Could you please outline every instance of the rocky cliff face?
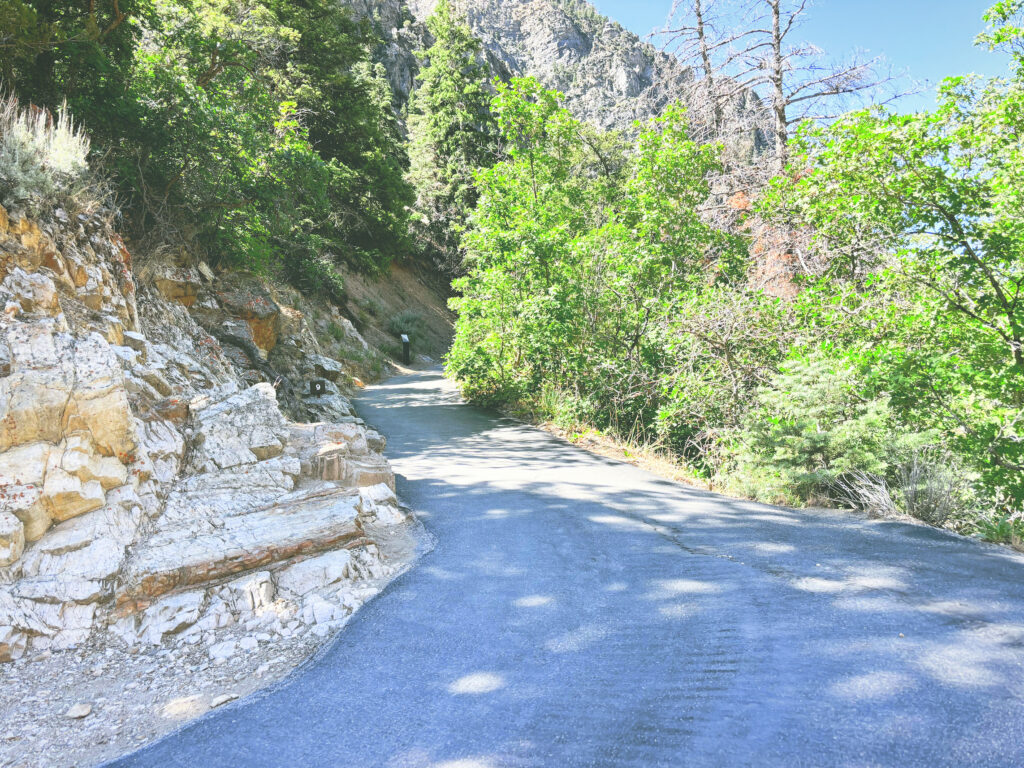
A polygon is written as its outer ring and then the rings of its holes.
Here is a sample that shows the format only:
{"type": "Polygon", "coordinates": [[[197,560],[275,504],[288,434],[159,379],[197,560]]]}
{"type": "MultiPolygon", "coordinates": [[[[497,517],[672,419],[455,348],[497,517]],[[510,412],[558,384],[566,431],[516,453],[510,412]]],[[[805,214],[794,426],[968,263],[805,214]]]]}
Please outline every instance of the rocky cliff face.
{"type": "MultiPolygon", "coordinates": [[[[658,51],[618,24],[599,15],[588,3],[565,0],[460,0],[457,5],[492,58],[511,75],[534,75],[545,84],[564,93],[567,105],[578,117],[600,128],[629,129],[635,120],[643,120],[659,114],[669,102],[684,97],[693,78],[692,72],[671,56],[658,51]]],[[[420,18],[426,18],[436,5],[436,0],[410,0],[411,10],[420,18]]]]}
{"type": "MultiPolygon", "coordinates": [[[[343,587],[382,570],[370,530],[401,522],[382,438],[353,415],[345,390],[353,382],[351,369],[325,353],[303,312],[251,274],[215,275],[206,268],[167,263],[145,267],[138,282],[127,248],[107,221],[98,216],[57,214],[52,221],[38,222],[0,210],[0,539],[0,662],[29,653],[72,648],[105,633],[129,643],[159,643],[172,634],[206,632],[267,613],[280,627],[294,620],[337,625],[358,604],[343,587]]],[[[366,345],[352,325],[338,315],[331,320],[338,339],[357,349],[366,345]]]]}
{"type": "MultiPolygon", "coordinates": [[[[708,111],[697,107],[702,91],[694,86],[694,74],[675,57],[656,48],[599,13],[586,0],[455,0],[458,8],[482,43],[486,59],[496,77],[534,76],[548,87],[564,92],[566,105],[575,116],[599,128],[632,132],[636,123],[657,116],[672,102],[680,99],[691,105],[690,120],[696,123],[709,118],[708,111]]],[[[377,54],[385,69],[395,96],[395,106],[400,112],[415,87],[419,66],[415,52],[426,48],[431,43],[424,22],[437,5],[437,0],[342,0],[358,15],[372,20],[386,41],[377,54]]],[[[770,147],[761,99],[751,91],[740,90],[732,94],[722,108],[729,125],[729,155],[745,162],[770,147]]]]}
{"type": "MultiPolygon", "coordinates": [[[[635,123],[659,115],[670,102],[701,97],[694,87],[694,74],[674,57],[656,49],[614,21],[604,18],[585,0],[456,0],[456,5],[482,43],[493,73],[500,77],[530,75],[565,94],[567,107],[579,118],[599,128],[631,131],[635,123]]],[[[414,52],[430,44],[424,22],[436,6],[438,0],[343,0],[357,15],[373,20],[386,41],[378,56],[385,66],[399,107],[405,103],[414,86],[418,66],[414,52]]],[[[742,90],[724,107],[728,120],[744,129],[730,141],[737,145],[733,150],[737,156],[746,156],[768,145],[756,117],[761,105],[756,95],[742,90]]],[[[693,109],[690,119],[699,121],[705,110],[693,109]]]]}
{"type": "MultiPolygon", "coordinates": [[[[488,59],[496,76],[531,75],[566,94],[567,104],[578,117],[602,128],[629,129],[634,121],[656,115],[671,101],[684,96],[693,74],[673,57],[659,52],[616,23],[599,16],[588,3],[561,0],[458,0],[457,6],[483,44],[488,59]]],[[[385,45],[379,56],[386,68],[398,101],[403,104],[413,88],[417,66],[413,52],[430,44],[423,22],[434,10],[437,0],[386,0],[379,2],[344,0],[357,15],[373,20],[385,38],[385,45]]]]}

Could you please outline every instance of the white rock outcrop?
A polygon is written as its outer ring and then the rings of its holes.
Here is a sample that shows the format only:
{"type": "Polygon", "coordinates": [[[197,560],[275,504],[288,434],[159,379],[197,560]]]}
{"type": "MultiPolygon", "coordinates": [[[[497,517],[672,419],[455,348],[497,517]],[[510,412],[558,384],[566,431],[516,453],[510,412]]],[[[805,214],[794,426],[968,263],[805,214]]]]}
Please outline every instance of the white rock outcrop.
{"type": "Polygon", "coordinates": [[[10,512],[0,512],[0,567],[8,566],[20,558],[24,550],[25,540],[23,523],[19,518],[10,512]]]}
{"type": "MultiPolygon", "coordinates": [[[[376,548],[363,523],[388,524],[401,520],[382,438],[356,419],[340,388],[346,379],[345,365],[323,355],[299,312],[281,304],[253,277],[221,281],[207,268],[157,266],[150,287],[136,285],[127,248],[103,220],[86,218],[43,225],[0,209],[0,337],[0,661],[79,645],[88,640],[152,644],[197,640],[243,622],[268,622],[282,638],[307,624],[337,626],[360,603],[360,582],[383,575],[376,548]],[[329,403],[317,403],[300,392],[305,377],[315,375],[330,380],[329,403]],[[341,422],[292,423],[281,409],[284,403],[293,415],[336,414],[341,422]]],[[[221,646],[212,657],[225,659],[236,651],[221,646]]]]}

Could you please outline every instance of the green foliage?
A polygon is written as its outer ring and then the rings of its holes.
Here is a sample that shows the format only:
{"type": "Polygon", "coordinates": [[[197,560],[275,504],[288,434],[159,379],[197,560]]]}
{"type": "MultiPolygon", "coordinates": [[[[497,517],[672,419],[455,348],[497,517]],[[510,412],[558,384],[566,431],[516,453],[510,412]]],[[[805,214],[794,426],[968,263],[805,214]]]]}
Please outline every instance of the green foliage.
{"type": "Polygon", "coordinates": [[[634,147],[584,129],[562,109],[559,96],[526,79],[499,87],[494,106],[508,158],[478,174],[480,199],[466,236],[469,275],[456,282],[457,335],[447,366],[471,398],[565,424],[582,422],[667,446],[717,485],[775,501],[827,500],[913,515],[934,524],[960,527],[982,510],[999,510],[1003,529],[1024,509],[1024,102],[1023,3],[1011,0],[994,5],[981,43],[1013,52],[1021,66],[1010,80],[949,79],[934,111],[898,116],[877,110],[852,113],[828,125],[804,125],[793,145],[793,164],[756,201],[755,213],[782,234],[801,272],[786,297],[767,296],[748,272],[749,254],[765,247],[763,227],[746,243],[711,226],[719,200],[707,183],[717,167],[717,148],[696,146],[687,139],[684,114],[677,107],[644,129],[634,147]]]}
{"type": "Polygon", "coordinates": [[[475,206],[478,195],[474,175],[477,168],[489,166],[496,160],[498,149],[496,124],[490,109],[491,96],[487,68],[481,60],[481,46],[464,22],[456,17],[449,0],[441,0],[426,23],[435,41],[429,49],[419,53],[427,62],[420,71],[418,87],[411,98],[409,123],[411,164],[409,178],[417,193],[416,210],[419,234],[436,262],[451,273],[459,273],[462,267],[461,235],[469,214],[475,206]]]}
{"type": "Polygon", "coordinates": [[[391,359],[397,361],[401,361],[403,357],[403,348],[401,344],[397,342],[385,342],[378,345],[382,354],[391,359]]]}
{"type": "Polygon", "coordinates": [[[408,335],[414,354],[426,350],[427,334],[427,329],[425,321],[421,313],[413,309],[405,310],[389,319],[386,327],[389,333],[393,334],[396,338],[403,334],[408,335]]]}
{"type": "Polygon", "coordinates": [[[978,520],[975,526],[975,534],[984,539],[993,543],[1010,544],[1019,549],[1024,548],[1024,520],[1018,515],[1012,515],[1007,512],[990,516],[984,516],[978,520]]]}
{"type": "Polygon", "coordinates": [[[349,249],[372,260],[385,261],[406,249],[406,207],[412,203],[412,194],[404,179],[407,164],[402,133],[391,107],[391,93],[382,65],[372,64],[368,51],[377,43],[366,25],[357,23],[334,0],[274,0],[268,4],[282,22],[300,35],[285,65],[289,89],[308,129],[311,146],[331,165],[336,186],[331,209],[335,224],[341,224],[349,249]]]}
{"type": "Polygon", "coordinates": [[[346,335],[344,330],[341,326],[334,322],[331,322],[327,328],[329,336],[339,343],[346,341],[346,335]]]}
{"type": "Polygon", "coordinates": [[[1020,432],[1024,409],[1024,308],[1019,299],[1024,289],[1024,118],[1024,81],[982,83],[957,77],[945,82],[937,111],[904,117],[875,112],[854,113],[825,128],[805,127],[799,142],[798,166],[810,169],[794,181],[780,179],[764,203],[766,209],[794,225],[812,228],[832,281],[854,283],[858,290],[857,305],[851,340],[873,364],[872,378],[890,391],[908,420],[941,430],[957,453],[972,457],[986,485],[1003,502],[1018,507],[1024,499],[1024,444],[1020,432]],[[892,301],[903,316],[885,320],[893,333],[881,339],[869,323],[892,301]],[[887,249],[874,253],[874,262],[850,268],[850,254],[884,242],[887,249]],[[865,313],[863,305],[873,302],[876,309],[865,313]]]}
{"type": "Polygon", "coordinates": [[[671,361],[662,377],[662,400],[657,423],[658,434],[668,447],[687,458],[698,473],[707,478],[723,473],[726,457],[723,448],[744,422],[747,412],[755,401],[758,388],[769,381],[795,341],[795,313],[791,303],[732,283],[707,288],[682,299],[670,323],[666,338],[671,361]]]}
{"type": "MultiPolygon", "coordinates": [[[[131,189],[141,191],[141,205],[132,206],[150,218],[167,206],[197,226],[199,241],[218,259],[254,267],[278,260],[298,285],[331,274],[315,263],[326,252],[363,267],[381,266],[404,245],[404,203],[401,159],[393,157],[397,134],[378,77],[368,65],[368,32],[334,4],[324,0],[300,4],[269,2],[242,11],[222,0],[207,0],[193,6],[169,6],[161,18],[161,38],[142,52],[135,81],[137,101],[150,103],[135,156],[122,156],[121,176],[132,178],[131,189]]],[[[143,227],[151,230],[160,221],[146,220],[143,227]]],[[[326,293],[338,293],[328,281],[326,293]]]]}
{"type": "Polygon", "coordinates": [[[54,2],[50,0],[0,0],[0,17],[3,21],[3,47],[0,51],[0,91],[17,94],[22,101],[56,111],[65,101],[70,111],[85,127],[96,144],[106,147],[122,137],[122,121],[133,119],[138,106],[125,99],[125,92],[131,79],[135,55],[147,26],[153,23],[157,3],[153,0],[97,0],[93,2],[54,2]]]}
{"type": "Polygon", "coordinates": [[[986,13],[984,18],[989,25],[988,29],[979,36],[978,43],[986,46],[993,50],[1001,49],[1009,51],[1015,58],[1019,65],[1024,66],[1024,0],[999,0],[986,13]]]}
{"type": "Polygon", "coordinates": [[[660,402],[659,374],[668,366],[666,331],[685,292],[702,290],[710,273],[722,279],[735,267],[736,242],[704,224],[695,209],[708,195],[707,176],[717,165],[716,148],[697,146],[686,138],[685,112],[675,106],[645,128],[630,157],[619,142],[598,139],[561,106],[559,95],[526,78],[499,87],[494,105],[508,159],[478,174],[481,196],[467,239],[469,274],[455,284],[461,295],[451,303],[459,313],[456,340],[448,359],[448,370],[460,379],[467,394],[481,401],[518,401],[552,383],[594,409],[590,418],[628,433],[651,424],[660,402]]]}
{"type": "Polygon", "coordinates": [[[860,389],[862,378],[849,362],[817,352],[809,356],[784,362],[768,384],[756,391],[756,406],[748,412],[741,440],[741,461],[753,461],[762,469],[779,478],[781,485],[805,501],[815,493],[820,497],[826,494],[842,474],[858,471],[884,477],[893,477],[898,467],[910,458],[913,449],[928,441],[929,437],[902,433],[887,397],[870,398],[860,389]]]}
{"type": "Polygon", "coordinates": [[[554,382],[544,381],[535,399],[528,404],[531,418],[539,422],[550,422],[561,428],[568,430],[577,430],[588,422],[595,410],[593,404],[580,399],[577,395],[561,389],[554,382]]]}
{"type": "Polygon", "coordinates": [[[115,178],[135,235],[147,247],[183,243],[204,252],[208,260],[259,269],[279,268],[298,286],[338,300],[344,293],[332,261],[340,259],[360,268],[379,269],[407,247],[407,210],[413,198],[404,178],[407,163],[387,84],[369,56],[375,41],[367,28],[332,0],[263,0],[245,5],[218,0],[65,4],[6,0],[16,14],[15,43],[3,60],[4,79],[25,99],[54,108],[64,98],[93,138],[93,145],[115,178]]]}
{"type": "Polygon", "coordinates": [[[344,305],[348,296],[345,287],[344,279],[339,272],[333,259],[326,255],[320,254],[308,254],[303,258],[298,258],[289,263],[289,277],[294,285],[309,294],[319,295],[339,305],[344,305]]]}
{"type": "Polygon", "coordinates": [[[943,448],[927,447],[913,451],[913,455],[900,468],[897,480],[898,500],[902,509],[914,517],[934,525],[952,525],[963,530],[968,530],[970,526],[964,524],[964,518],[970,519],[979,506],[972,486],[977,480],[958,456],[943,448]]]}

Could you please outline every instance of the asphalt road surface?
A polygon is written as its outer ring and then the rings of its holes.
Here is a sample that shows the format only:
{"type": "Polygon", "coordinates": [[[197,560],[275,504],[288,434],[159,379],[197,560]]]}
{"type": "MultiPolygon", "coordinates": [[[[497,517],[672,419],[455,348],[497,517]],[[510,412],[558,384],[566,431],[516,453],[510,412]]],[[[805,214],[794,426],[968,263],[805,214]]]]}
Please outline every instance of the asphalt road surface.
{"type": "Polygon", "coordinates": [[[732,500],[680,486],[620,463],[590,455],[548,435],[462,404],[440,374],[430,372],[397,378],[367,391],[357,404],[363,418],[387,435],[401,498],[418,513],[437,542],[432,553],[357,614],[329,651],[268,692],[216,711],[113,766],[334,766],[405,768],[459,768],[613,766],[1024,766],[1024,557],[1004,549],[956,538],[923,526],[870,521],[842,513],[797,511],[732,500]]]}

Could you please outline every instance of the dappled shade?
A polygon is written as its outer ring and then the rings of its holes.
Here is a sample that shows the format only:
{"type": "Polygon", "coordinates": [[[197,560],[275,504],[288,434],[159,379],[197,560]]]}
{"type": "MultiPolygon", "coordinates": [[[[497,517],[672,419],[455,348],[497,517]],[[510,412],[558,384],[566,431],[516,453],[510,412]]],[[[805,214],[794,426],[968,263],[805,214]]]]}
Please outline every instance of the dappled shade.
{"type": "Polygon", "coordinates": [[[222,715],[210,717],[124,765],[174,765],[222,754],[271,765],[287,744],[289,759],[312,764],[343,752],[350,764],[412,766],[535,766],[728,764],[849,764],[849,756],[876,765],[1019,764],[1024,761],[1021,664],[1024,660],[1024,558],[1008,551],[914,525],[872,521],[840,512],[788,510],[732,500],[658,479],[625,464],[587,454],[553,437],[459,403],[451,384],[430,373],[401,378],[367,392],[360,405],[364,417],[387,434],[401,496],[420,512],[437,544],[419,565],[358,614],[327,655],[288,680],[284,686],[237,709],[228,729],[222,715]]]}

